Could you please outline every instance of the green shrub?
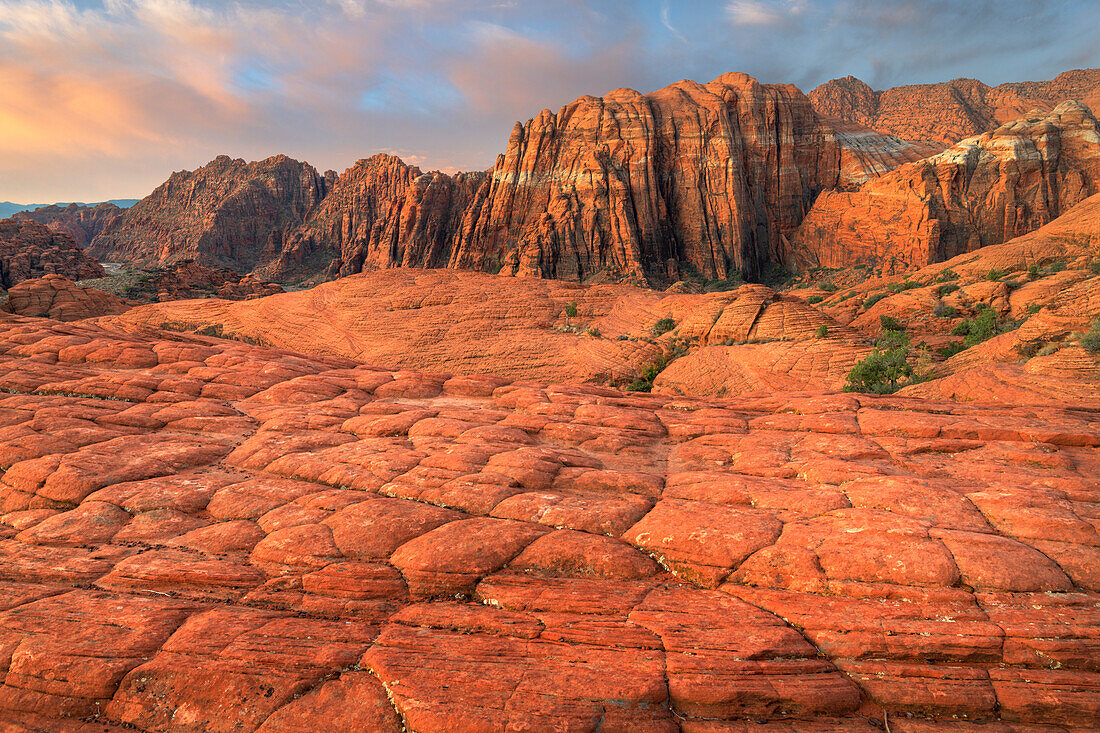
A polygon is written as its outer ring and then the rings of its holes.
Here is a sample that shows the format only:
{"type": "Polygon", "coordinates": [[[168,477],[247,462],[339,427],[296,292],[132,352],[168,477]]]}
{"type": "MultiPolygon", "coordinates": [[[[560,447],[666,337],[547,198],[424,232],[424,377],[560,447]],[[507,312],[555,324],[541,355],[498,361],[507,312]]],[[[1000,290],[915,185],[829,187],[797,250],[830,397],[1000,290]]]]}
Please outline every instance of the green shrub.
{"type": "Polygon", "coordinates": [[[671,317],[666,317],[657,321],[652,328],[652,332],[655,336],[659,336],[670,331],[675,327],[676,323],[671,317]]]}
{"type": "Polygon", "coordinates": [[[589,335],[595,338],[600,338],[602,334],[598,327],[590,326],[587,331],[589,335]]]}
{"type": "Polygon", "coordinates": [[[887,284],[887,288],[894,293],[898,293],[917,288],[924,287],[921,283],[910,281],[903,281],[903,282],[887,284]]]}
{"type": "Polygon", "coordinates": [[[950,333],[956,336],[966,336],[969,332],[971,324],[970,320],[964,320],[955,326],[950,333]]]}
{"type": "Polygon", "coordinates": [[[1038,264],[1032,264],[1027,268],[1027,272],[1030,278],[1035,279],[1040,277],[1040,269],[1038,264]]]}
{"type": "Polygon", "coordinates": [[[907,348],[910,344],[910,336],[903,330],[897,330],[889,329],[884,331],[876,342],[877,348],[882,349],[907,348]]]}
{"type": "Polygon", "coordinates": [[[828,328],[826,324],[820,324],[815,331],[816,338],[824,338],[828,333],[828,328]]]}
{"type": "Polygon", "coordinates": [[[1046,269],[1047,274],[1053,274],[1064,271],[1066,268],[1066,262],[1063,260],[1056,260],[1048,265],[1046,269]]]}
{"type": "Polygon", "coordinates": [[[573,318],[577,317],[578,313],[577,303],[575,301],[568,303],[565,307],[565,314],[567,318],[573,318]]]}
{"type": "Polygon", "coordinates": [[[1043,306],[1038,303],[1033,303],[1028,305],[1027,311],[1029,314],[1033,314],[1037,313],[1041,310],[1043,306]]]}
{"type": "Polygon", "coordinates": [[[944,269],[936,278],[935,282],[942,283],[958,279],[959,277],[957,273],[951,269],[944,269]]]}
{"type": "Polygon", "coordinates": [[[621,334],[615,339],[618,341],[624,341],[629,340],[629,336],[625,334],[621,334]]]}
{"type": "Polygon", "coordinates": [[[856,364],[847,376],[847,383],[844,388],[844,392],[859,392],[879,394],[890,394],[905,386],[903,381],[911,379],[914,375],[913,367],[906,360],[907,350],[899,348],[883,350],[876,349],[867,357],[856,364]]]}
{"type": "Polygon", "coordinates": [[[862,309],[867,310],[874,306],[875,304],[888,297],[889,297],[889,293],[882,292],[871,295],[864,300],[862,309]]]}
{"type": "Polygon", "coordinates": [[[959,285],[952,283],[948,283],[940,286],[936,291],[937,297],[942,297],[946,295],[959,290],[959,285]]]}
{"type": "Polygon", "coordinates": [[[949,358],[962,351],[966,348],[962,342],[958,341],[952,341],[943,347],[936,349],[936,352],[946,359],[949,358]]]}
{"type": "Polygon", "coordinates": [[[1094,274],[1100,274],[1100,259],[1092,261],[1089,265],[1089,270],[1094,274]]]}
{"type": "Polygon", "coordinates": [[[955,307],[945,305],[942,300],[937,300],[933,307],[933,314],[935,317],[949,319],[957,316],[957,311],[955,307]]]}
{"type": "Polygon", "coordinates": [[[888,315],[880,315],[880,325],[884,331],[904,331],[906,327],[895,318],[888,315]]]}
{"type": "Polygon", "coordinates": [[[826,282],[819,285],[819,289],[820,289],[826,292],[834,292],[838,290],[838,286],[831,282],[826,282]]]}
{"type": "Polygon", "coordinates": [[[807,298],[807,303],[811,304],[815,304],[820,303],[824,300],[824,297],[820,295],[814,295],[807,298]]]}
{"type": "Polygon", "coordinates": [[[991,281],[998,281],[1002,278],[1007,274],[1005,271],[994,268],[989,270],[986,274],[986,280],[991,281]]]}
{"type": "Polygon", "coordinates": [[[1081,336],[1078,340],[1079,345],[1089,352],[1092,353],[1100,352],[1100,320],[1094,320],[1091,324],[1090,330],[1081,336]]]}

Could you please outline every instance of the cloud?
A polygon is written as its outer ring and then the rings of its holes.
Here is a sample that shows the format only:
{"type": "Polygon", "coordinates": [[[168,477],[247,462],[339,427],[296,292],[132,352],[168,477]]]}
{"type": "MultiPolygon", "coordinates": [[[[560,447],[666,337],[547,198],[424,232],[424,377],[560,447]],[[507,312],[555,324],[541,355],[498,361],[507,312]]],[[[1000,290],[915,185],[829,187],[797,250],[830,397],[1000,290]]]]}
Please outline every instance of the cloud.
{"type": "Polygon", "coordinates": [[[777,2],[769,2],[754,0],[732,0],[726,4],[726,12],[731,23],[737,26],[776,26],[787,22],[802,15],[806,9],[806,2],[802,0],[781,0],[777,2]]]}

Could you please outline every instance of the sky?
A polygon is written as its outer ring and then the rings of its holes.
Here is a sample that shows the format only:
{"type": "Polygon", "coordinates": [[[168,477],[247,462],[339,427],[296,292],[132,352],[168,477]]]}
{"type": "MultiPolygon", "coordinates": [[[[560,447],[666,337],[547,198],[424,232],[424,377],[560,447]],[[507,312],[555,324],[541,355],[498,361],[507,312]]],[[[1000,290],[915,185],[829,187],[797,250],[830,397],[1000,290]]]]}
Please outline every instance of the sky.
{"type": "Polygon", "coordinates": [[[621,86],[648,92],[684,78],[705,82],[729,71],[744,71],[765,82],[791,82],[806,91],[832,78],[853,74],[876,88],[973,76],[989,84],[1052,78],[1066,69],[1100,67],[1100,0],[631,0],[284,0],[275,2],[175,0],[0,0],[0,199],[26,203],[143,197],[176,170],[194,169],[222,153],[255,161],[279,153],[339,171],[376,152],[391,152],[426,170],[484,170],[504,148],[513,125],[586,94],[600,95],[621,86]]]}

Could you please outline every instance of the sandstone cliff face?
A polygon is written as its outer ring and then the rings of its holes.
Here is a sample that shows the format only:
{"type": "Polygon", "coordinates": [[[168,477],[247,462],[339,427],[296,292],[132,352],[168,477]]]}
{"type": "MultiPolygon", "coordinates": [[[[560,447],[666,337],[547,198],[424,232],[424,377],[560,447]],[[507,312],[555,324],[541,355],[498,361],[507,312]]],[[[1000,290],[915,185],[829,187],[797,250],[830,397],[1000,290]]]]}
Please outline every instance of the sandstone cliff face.
{"type": "Polygon", "coordinates": [[[633,281],[677,280],[680,270],[692,269],[712,279],[737,270],[752,278],[777,249],[783,236],[795,228],[819,191],[837,185],[840,154],[828,128],[817,118],[805,96],[791,85],[763,85],[743,74],[727,74],[706,85],[684,81],[647,95],[619,89],[601,98],[582,97],[554,114],[547,110],[525,125],[517,125],[492,174],[491,189],[472,238],[463,244],[451,262],[452,266],[483,269],[499,267],[509,274],[585,280],[602,271],[633,281]]]}
{"type": "Polygon", "coordinates": [[[950,145],[965,138],[992,130],[1001,124],[1015,119],[1035,108],[1049,110],[1066,100],[1078,100],[1096,112],[1100,103],[1100,68],[1065,72],[1051,81],[1011,83],[990,87],[974,79],[958,79],[945,83],[900,86],[877,92],[857,78],[850,76],[830,81],[814,89],[809,95],[815,109],[823,116],[856,124],[911,141],[927,141],[950,145]]]}
{"type": "Polygon", "coordinates": [[[468,236],[469,226],[464,221],[476,219],[487,190],[487,176],[478,173],[460,174],[453,177],[437,172],[426,174],[391,155],[377,155],[359,161],[336,180],[328,196],[306,223],[290,235],[279,252],[260,272],[277,280],[320,274],[327,279],[354,274],[364,270],[403,266],[446,267],[456,246],[468,236]]]}
{"type": "Polygon", "coordinates": [[[86,255],[67,234],[52,231],[38,222],[13,219],[0,220],[0,289],[7,289],[25,280],[49,274],[59,274],[76,280],[90,278],[102,277],[106,274],[101,266],[86,255]]]}
{"type": "Polygon", "coordinates": [[[866,183],[858,192],[824,192],[791,240],[786,260],[797,266],[820,265],[836,268],[859,263],[882,265],[887,269],[929,264],[1031,232],[1100,190],[1100,126],[1085,106],[1067,101],[1045,116],[1023,118],[985,134],[963,141],[941,154],[906,166],[866,183]]]}
{"type": "Polygon", "coordinates": [[[67,233],[79,247],[84,248],[115,219],[125,211],[113,203],[102,203],[94,206],[83,206],[76,204],[70,204],[64,207],[53,205],[38,208],[30,212],[22,212],[15,214],[13,218],[24,220],[31,220],[45,225],[52,230],[67,233]]]}
{"type": "Polygon", "coordinates": [[[311,166],[280,155],[262,161],[249,163],[223,156],[192,172],[184,171],[173,174],[167,182],[115,220],[96,238],[89,250],[97,259],[124,262],[144,266],[166,265],[182,260],[192,259],[207,266],[226,267],[245,272],[281,251],[285,234],[300,225],[323,199],[329,182],[311,166]]]}

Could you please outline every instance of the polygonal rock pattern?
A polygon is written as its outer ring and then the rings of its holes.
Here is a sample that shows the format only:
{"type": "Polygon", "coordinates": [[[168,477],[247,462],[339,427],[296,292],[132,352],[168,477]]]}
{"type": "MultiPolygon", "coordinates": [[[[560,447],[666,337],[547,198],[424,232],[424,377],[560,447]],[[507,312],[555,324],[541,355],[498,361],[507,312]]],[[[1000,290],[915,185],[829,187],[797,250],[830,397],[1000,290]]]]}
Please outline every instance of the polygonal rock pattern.
{"type": "Polygon", "coordinates": [[[369,730],[468,731],[501,730],[807,731],[872,730],[997,732],[1086,730],[1100,717],[1100,418],[1085,409],[993,406],[858,395],[774,396],[721,401],[371,368],[348,361],[164,331],[126,334],[101,327],[0,314],[0,726],[7,730],[369,730]]]}

